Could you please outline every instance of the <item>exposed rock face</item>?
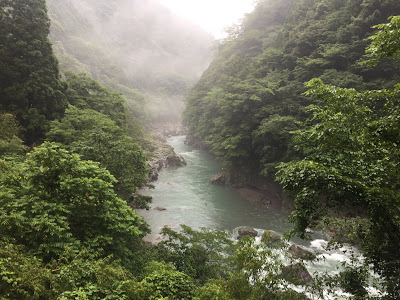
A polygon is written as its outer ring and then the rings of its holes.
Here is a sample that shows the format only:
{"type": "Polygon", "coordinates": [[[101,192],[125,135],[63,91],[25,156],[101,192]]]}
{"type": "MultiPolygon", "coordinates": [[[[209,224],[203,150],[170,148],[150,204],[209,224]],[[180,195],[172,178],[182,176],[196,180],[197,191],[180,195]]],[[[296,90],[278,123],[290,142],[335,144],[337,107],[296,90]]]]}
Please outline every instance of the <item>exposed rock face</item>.
{"type": "Polygon", "coordinates": [[[281,240],[281,236],[273,231],[265,230],[265,231],[262,236],[262,241],[266,243],[267,244],[276,244],[280,242],[281,240]]]}
{"type": "Polygon", "coordinates": [[[227,183],[227,179],[225,174],[221,172],[211,177],[209,181],[211,184],[218,185],[226,185],[227,183]]]}
{"type": "Polygon", "coordinates": [[[246,170],[233,168],[230,172],[229,184],[238,191],[242,198],[252,203],[257,203],[269,208],[281,209],[285,209],[285,203],[287,200],[283,192],[283,188],[280,184],[269,178],[264,177],[246,170]]]}
{"type": "Polygon", "coordinates": [[[187,135],[185,140],[184,143],[188,145],[193,146],[195,148],[202,149],[206,149],[206,147],[201,140],[196,137],[192,135],[187,135]]]}
{"type": "Polygon", "coordinates": [[[293,265],[285,266],[282,270],[282,274],[283,278],[289,282],[296,284],[311,284],[312,282],[312,277],[305,267],[302,264],[298,263],[293,265]]]}
{"type": "Polygon", "coordinates": [[[312,260],[316,258],[315,254],[307,250],[306,250],[299,246],[294,244],[293,244],[289,247],[288,252],[295,258],[307,260],[312,260]]]}
{"type": "MultiPolygon", "coordinates": [[[[258,171],[254,171],[243,168],[232,167],[228,170],[224,170],[210,179],[210,183],[218,185],[228,185],[234,188],[242,198],[252,203],[259,204],[268,208],[272,208],[289,212],[293,211],[294,207],[293,201],[291,201],[284,195],[282,185],[270,178],[259,175],[258,171]]],[[[200,139],[192,135],[187,135],[186,138],[185,143],[196,148],[208,150],[207,148],[200,139]]]]}
{"type": "Polygon", "coordinates": [[[186,162],[182,156],[174,152],[173,147],[166,145],[160,145],[158,149],[153,153],[153,159],[148,163],[150,168],[152,171],[149,177],[149,182],[154,181],[158,179],[158,174],[160,170],[169,166],[185,166],[186,162]]]}
{"type": "Polygon", "coordinates": [[[258,236],[258,232],[253,228],[248,226],[242,226],[244,227],[240,227],[238,231],[238,239],[239,239],[244,236],[247,236],[254,237],[258,236]]]}
{"type": "Polygon", "coordinates": [[[241,197],[251,203],[255,204],[260,203],[266,205],[271,204],[271,202],[269,200],[265,201],[265,199],[264,195],[261,191],[254,188],[242,187],[240,188],[236,188],[236,190],[241,197]]]}
{"type": "Polygon", "coordinates": [[[166,161],[167,159],[167,166],[183,166],[187,165],[186,161],[184,159],[181,155],[174,152],[173,154],[167,156],[166,161]]]}

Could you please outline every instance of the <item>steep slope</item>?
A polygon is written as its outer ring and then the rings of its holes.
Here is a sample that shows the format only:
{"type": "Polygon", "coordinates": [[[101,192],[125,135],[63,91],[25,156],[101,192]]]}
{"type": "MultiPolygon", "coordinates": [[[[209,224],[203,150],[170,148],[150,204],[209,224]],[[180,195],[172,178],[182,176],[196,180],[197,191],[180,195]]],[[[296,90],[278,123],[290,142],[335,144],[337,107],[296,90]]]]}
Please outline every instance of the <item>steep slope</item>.
{"type": "Polygon", "coordinates": [[[110,0],[112,1],[74,0],[65,1],[47,0],[52,21],[51,38],[62,69],[88,73],[92,77],[104,84],[120,91],[128,98],[128,102],[136,116],[145,119],[170,121],[178,118],[183,106],[180,101],[191,85],[198,79],[202,72],[208,65],[211,58],[211,48],[212,38],[199,28],[176,17],[167,9],[154,0],[146,1],[110,0]],[[174,111],[169,110],[172,106],[174,111]]]}
{"type": "Polygon", "coordinates": [[[230,168],[250,171],[255,174],[274,177],[276,163],[292,159],[297,156],[290,132],[298,128],[297,121],[304,120],[307,115],[305,108],[310,101],[301,94],[306,90],[304,83],[314,77],[319,77],[326,83],[363,90],[391,86],[398,78],[400,67],[392,63],[382,62],[372,70],[361,66],[357,63],[362,57],[367,43],[366,39],[373,31],[370,26],[387,21],[388,16],[400,13],[400,2],[393,0],[382,1],[352,0],[284,0],[280,1],[262,0],[230,37],[219,45],[219,52],[207,70],[188,96],[185,114],[185,121],[191,133],[200,140],[230,168]]]}

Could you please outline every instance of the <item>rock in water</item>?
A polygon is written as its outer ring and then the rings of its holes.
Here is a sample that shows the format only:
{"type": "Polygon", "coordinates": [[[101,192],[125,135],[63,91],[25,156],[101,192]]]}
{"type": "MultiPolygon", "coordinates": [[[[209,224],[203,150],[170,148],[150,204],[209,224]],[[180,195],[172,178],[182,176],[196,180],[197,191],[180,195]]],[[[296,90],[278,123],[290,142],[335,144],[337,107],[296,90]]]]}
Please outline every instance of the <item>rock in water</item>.
{"type": "Polygon", "coordinates": [[[316,255],[311,252],[302,248],[297,245],[294,244],[289,247],[288,252],[295,258],[297,258],[307,260],[311,260],[315,259],[316,255]]]}
{"type": "Polygon", "coordinates": [[[226,178],[224,174],[223,173],[219,173],[215,175],[210,178],[209,182],[214,185],[226,185],[227,181],[226,183],[226,178]]]}
{"type": "Polygon", "coordinates": [[[166,209],[166,208],[158,206],[154,208],[154,210],[161,211],[165,211],[166,209]]]}
{"type": "Polygon", "coordinates": [[[181,155],[174,153],[167,157],[167,162],[168,166],[183,166],[187,165],[186,161],[184,159],[181,155]]]}
{"type": "Polygon", "coordinates": [[[282,275],[285,280],[294,284],[311,284],[312,282],[312,277],[306,268],[302,264],[298,263],[293,265],[285,266],[282,270],[282,275]]]}
{"type": "Polygon", "coordinates": [[[238,239],[239,239],[244,236],[247,236],[254,237],[258,236],[258,232],[253,228],[248,226],[242,226],[244,227],[240,227],[238,231],[238,239]]]}
{"type": "Polygon", "coordinates": [[[267,244],[275,244],[281,241],[281,236],[273,231],[265,230],[265,231],[262,236],[262,241],[267,244]]]}

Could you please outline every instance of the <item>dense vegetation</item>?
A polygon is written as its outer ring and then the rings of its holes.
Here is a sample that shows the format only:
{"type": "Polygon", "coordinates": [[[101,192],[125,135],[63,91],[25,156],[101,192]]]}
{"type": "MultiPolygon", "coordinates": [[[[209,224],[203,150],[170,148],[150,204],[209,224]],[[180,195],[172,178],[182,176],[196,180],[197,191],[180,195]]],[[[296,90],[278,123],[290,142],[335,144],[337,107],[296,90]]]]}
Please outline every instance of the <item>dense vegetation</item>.
{"type": "Polygon", "coordinates": [[[302,94],[307,90],[303,83],[315,77],[320,77],[324,82],[346,88],[355,88],[359,90],[388,87],[392,86],[398,77],[399,67],[395,64],[382,62],[372,70],[357,64],[364,54],[365,46],[369,43],[364,39],[373,33],[372,26],[386,21],[389,16],[400,11],[400,3],[396,1],[346,1],[293,0],[271,1],[259,1],[254,12],[245,17],[242,24],[231,32],[230,37],[220,43],[218,54],[189,95],[185,115],[185,120],[190,132],[198,138],[228,166],[235,168],[250,169],[270,176],[274,176],[276,163],[290,160],[298,155],[294,146],[289,132],[298,128],[297,121],[303,121],[308,115],[304,108],[310,103],[310,99],[302,94]]]}
{"type": "Polygon", "coordinates": [[[24,139],[30,144],[43,137],[48,125],[49,121],[61,116],[67,104],[63,92],[65,88],[59,77],[58,62],[53,54],[51,45],[48,39],[49,29],[49,19],[46,13],[44,1],[10,1],[1,1],[2,8],[0,22],[0,53],[1,57],[0,68],[0,93],[2,109],[15,115],[25,130],[24,139]],[[30,23],[25,20],[32,20],[30,23]]]}
{"type": "MultiPolygon", "coordinates": [[[[398,87],[399,64],[386,58],[398,58],[400,47],[398,43],[399,19],[395,16],[390,23],[373,27],[375,23],[386,22],[391,15],[400,13],[400,3],[396,1],[280,1],[278,5],[273,1],[259,1],[254,12],[246,17],[241,25],[233,29],[230,37],[221,43],[219,52],[209,68],[188,96],[185,117],[191,133],[198,138],[231,169],[239,168],[274,177],[279,163],[278,179],[284,186],[289,196],[295,200],[295,209],[290,218],[295,226],[291,234],[306,237],[308,228],[317,226],[321,221],[326,226],[336,227],[338,239],[357,243],[366,256],[366,265],[371,264],[376,272],[383,277],[388,299],[397,299],[400,295],[398,271],[400,266],[400,225],[398,221],[400,210],[398,194],[398,87]],[[373,38],[366,55],[364,49],[371,41],[367,39],[377,29],[381,29],[373,38]]],[[[352,293],[364,298],[366,294],[361,289],[352,293]]],[[[353,279],[358,271],[352,271],[353,279]]]]}
{"type": "Polygon", "coordinates": [[[48,0],[49,12],[51,19],[51,39],[54,45],[54,50],[60,61],[61,68],[77,72],[84,72],[105,85],[121,92],[127,99],[127,103],[133,115],[152,127],[161,122],[179,122],[183,106],[182,100],[183,96],[207,66],[211,58],[211,48],[212,38],[201,29],[190,23],[175,16],[167,9],[154,0],[142,1],[112,0],[107,1],[79,0],[64,1],[48,0]]]}
{"type": "MultiPolygon", "coordinates": [[[[247,16],[241,26],[232,29],[228,38],[222,42],[216,60],[190,94],[186,116],[190,128],[229,166],[248,167],[268,175],[279,162],[293,160],[279,165],[278,177],[295,200],[296,209],[290,217],[295,226],[293,233],[304,236],[308,227],[313,226],[322,219],[332,223],[331,210],[356,207],[362,209],[362,215],[337,221],[345,223],[347,238],[356,237],[366,257],[364,264],[347,265],[340,274],[318,278],[308,283],[298,277],[299,271],[304,271],[303,260],[288,256],[288,243],[266,231],[259,242],[248,236],[234,242],[229,234],[205,229],[196,232],[184,225],[179,233],[164,227],[165,240],[156,246],[144,244],[141,239],[148,231],[147,224],[128,206],[137,188],[146,184],[148,173],[144,148],[150,147],[137,120],[131,117],[122,94],[105,87],[86,74],[65,72],[61,75],[49,41],[50,25],[44,0],[0,0],[0,204],[0,299],[304,299],[311,295],[317,298],[338,292],[338,286],[356,300],[368,298],[367,287],[375,277],[369,273],[370,265],[379,275],[377,297],[395,299],[399,297],[400,226],[399,222],[398,177],[399,110],[398,105],[397,65],[385,59],[399,58],[400,17],[394,17],[389,24],[379,25],[367,51],[371,57],[361,66],[355,63],[363,56],[364,38],[372,33],[371,26],[399,10],[400,6],[396,1],[322,1],[312,0],[260,1],[254,13],[247,16]],[[321,79],[312,79],[305,88],[303,81],[319,75],[321,79]],[[322,80],[342,87],[324,84],[322,80]],[[314,100],[314,106],[304,107],[314,100]],[[298,128],[293,137],[290,132],[298,128]]],[[[125,1],[98,1],[100,13],[110,12],[125,1]]],[[[71,25],[87,22],[71,18],[71,25]]],[[[111,15],[100,15],[104,21],[111,15]]],[[[75,1],[65,1],[63,6],[75,1]]]]}
{"type": "MultiPolygon", "coordinates": [[[[295,199],[296,209],[290,219],[295,225],[294,231],[303,236],[308,226],[326,217],[329,225],[329,216],[333,209],[361,208],[365,216],[363,220],[351,218],[343,219],[351,225],[350,234],[360,239],[368,263],[372,264],[376,272],[386,279],[388,293],[394,299],[400,297],[399,277],[400,261],[400,201],[398,192],[399,174],[399,83],[389,89],[371,90],[359,92],[354,89],[346,89],[324,84],[320,79],[314,79],[308,83],[309,89],[305,95],[315,98],[315,104],[309,107],[313,114],[312,118],[304,123],[303,129],[295,132],[295,142],[304,155],[304,159],[280,165],[280,180],[295,199]]],[[[400,51],[398,36],[400,32],[400,16],[391,18],[390,23],[378,26],[381,31],[372,38],[372,43],[368,50],[372,57],[367,63],[377,65],[379,57],[398,58],[400,51]]]]}

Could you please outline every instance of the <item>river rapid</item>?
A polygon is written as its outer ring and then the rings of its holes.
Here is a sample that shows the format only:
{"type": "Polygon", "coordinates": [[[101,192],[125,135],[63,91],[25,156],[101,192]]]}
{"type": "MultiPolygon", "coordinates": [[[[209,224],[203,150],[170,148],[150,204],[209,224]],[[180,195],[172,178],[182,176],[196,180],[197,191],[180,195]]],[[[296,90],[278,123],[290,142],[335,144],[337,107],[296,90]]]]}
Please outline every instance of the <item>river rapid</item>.
{"type": "MultiPolygon", "coordinates": [[[[183,156],[188,166],[178,167],[169,167],[161,171],[158,180],[154,183],[154,189],[145,189],[140,192],[153,198],[150,210],[138,210],[138,214],[142,216],[151,228],[151,233],[145,237],[146,241],[156,243],[162,240],[160,233],[161,229],[165,226],[178,231],[181,224],[197,229],[204,227],[232,232],[233,235],[239,226],[251,226],[261,233],[265,230],[271,230],[281,234],[290,229],[291,225],[287,220],[288,215],[279,209],[261,207],[255,204],[245,201],[231,187],[216,186],[209,183],[210,178],[221,171],[221,165],[208,153],[184,144],[185,136],[175,136],[168,139],[168,144],[172,146],[176,152],[183,156]]],[[[340,272],[342,262],[350,261],[352,252],[361,259],[362,255],[355,249],[347,247],[334,251],[325,251],[326,241],[323,234],[316,232],[314,236],[314,240],[308,241],[297,239],[291,241],[317,254],[319,261],[306,263],[306,267],[311,274],[317,273],[321,274],[327,272],[331,274],[340,272]]],[[[327,295],[323,299],[347,299],[339,292],[339,296],[337,295],[333,298],[327,295]]]]}

